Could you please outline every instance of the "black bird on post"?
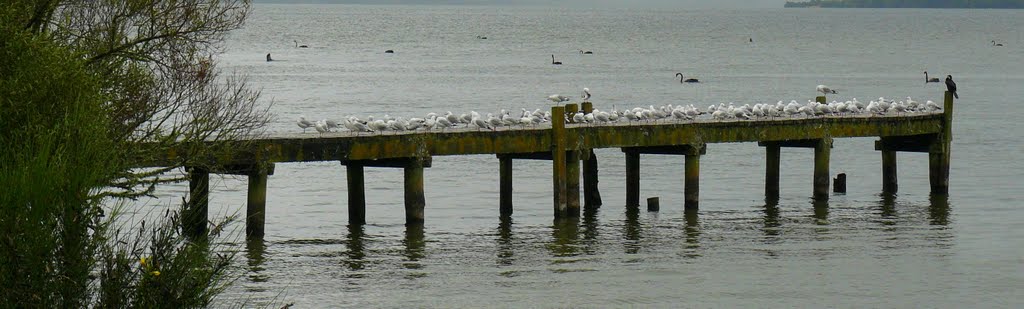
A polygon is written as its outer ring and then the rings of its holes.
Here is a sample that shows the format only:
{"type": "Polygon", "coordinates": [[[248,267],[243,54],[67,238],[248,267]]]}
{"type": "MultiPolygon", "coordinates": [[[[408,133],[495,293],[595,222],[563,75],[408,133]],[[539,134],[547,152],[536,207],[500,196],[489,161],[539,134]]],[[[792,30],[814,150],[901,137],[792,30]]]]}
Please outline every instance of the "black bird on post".
{"type": "Polygon", "coordinates": [[[947,75],[945,82],[947,89],[947,91],[951,92],[957,100],[959,98],[957,92],[957,88],[956,84],[952,79],[951,75],[947,75]]]}

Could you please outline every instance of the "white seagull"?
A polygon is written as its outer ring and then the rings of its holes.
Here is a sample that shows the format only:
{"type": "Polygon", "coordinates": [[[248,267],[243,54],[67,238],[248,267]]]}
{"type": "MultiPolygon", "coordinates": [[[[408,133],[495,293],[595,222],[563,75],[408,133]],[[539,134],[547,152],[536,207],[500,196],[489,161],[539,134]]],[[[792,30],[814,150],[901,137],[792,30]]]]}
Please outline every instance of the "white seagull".
{"type": "Polygon", "coordinates": [[[829,87],[825,85],[818,85],[816,89],[817,91],[827,95],[828,94],[837,94],[837,91],[832,89],[829,87]]]}
{"type": "Polygon", "coordinates": [[[307,128],[315,126],[314,125],[314,123],[307,120],[304,116],[300,116],[297,122],[298,126],[303,129],[303,134],[307,128]]]}

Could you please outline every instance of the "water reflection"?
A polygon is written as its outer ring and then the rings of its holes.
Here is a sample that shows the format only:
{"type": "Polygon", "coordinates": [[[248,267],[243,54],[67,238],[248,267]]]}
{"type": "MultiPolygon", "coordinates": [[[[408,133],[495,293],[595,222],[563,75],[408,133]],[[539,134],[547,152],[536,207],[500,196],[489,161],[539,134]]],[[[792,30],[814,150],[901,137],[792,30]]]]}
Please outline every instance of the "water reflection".
{"type": "MultiPolygon", "coordinates": [[[[880,194],[881,201],[880,199],[881,214],[882,218],[893,218],[897,216],[896,208],[895,205],[896,195],[891,193],[884,193],[884,192],[880,194]]],[[[895,222],[891,221],[883,221],[883,224],[895,224],[895,222]]]]}
{"type": "Polygon", "coordinates": [[[780,219],[780,211],[777,198],[766,198],[764,208],[763,231],[766,236],[779,236],[781,224],[780,219]]]}
{"type": "Polygon", "coordinates": [[[930,224],[935,225],[940,225],[944,226],[949,224],[950,205],[949,204],[948,195],[931,194],[929,198],[930,202],[929,215],[930,224]]]}
{"type": "Polygon", "coordinates": [[[514,220],[510,217],[501,217],[497,231],[498,232],[497,245],[497,251],[496,256],[498,265],[510,266],[514,264],[515,260],[514,257],[515,249],[513,245],[511,228],[514,220]]]}
{"type": "Polygon", "coordinates": [[[641,245],[642,232],[642,227],[639,222],[639,207],[633,206],[626,206],[626,217],[623,228],[624,242],[624,251],[628,254],[635,254],[639,252],[641,245]]]}
{"type": "Polygon", "coordinates": [[[812,206],[813,204],[814,212],[813,216],[815,219],[817,225],[828,225],[830,224],[828,220],[829,214],[829,205],[828,200],[818,199],[813,199],[812,206]]]}
{"type": "Polygon", "coordinates": [[[347,225],[348,233],[346,237],[348,250],[345,254],[347,258],[343,260],[344,265],[351,270],[361,270],[365,268],[364,261],[365,256],[364,249],[364,226],[360,224],[347,225]]]}
{"type": "Polygon", "coordinates": [[[599,210],[595,208],[590,208],[583,211],[582,223],[583,231],[583,242],[584,244],[583,249],[586,254],[595,254],[597,249],[599,232],[599,219],[598,221],[599,210]]]}
{"type": "Polygon", "coordinates": [[[574,256],[578,254],[579,218],[557,218],[553,220],[552,231],[553,241],[547,247],[555,257],[563,257],[574,256]]]}
{"type": "Polygon", "coordinates": [[[263,266],[265,259],[265,253],[266,246],[264,240],[259,238],[247,239],[246,247],[247,251],[246,252],[247,264],[249,268],[249,278],[251,282],[266,282],[269,277],[262,272],[266,269],[263,266]]]}
{"type": "Polygon", "coordinates": [[[701,233],[698,211],[694,210],[689,210],[685,211],[684,210],[685,224],[686,222],[685,229],[687,248],[699,248],[699,240],[701,233]]]}
{"type": "Polygon", "coordinates": [[[422,264],[418,263],[419,260],[425,257],[424,223],[410,223],[406,225],[405,238],[402,240],[405,247],[404,254],[409,263],[404,263],[405,268],[416,269],[422,268],[422,264]]]}

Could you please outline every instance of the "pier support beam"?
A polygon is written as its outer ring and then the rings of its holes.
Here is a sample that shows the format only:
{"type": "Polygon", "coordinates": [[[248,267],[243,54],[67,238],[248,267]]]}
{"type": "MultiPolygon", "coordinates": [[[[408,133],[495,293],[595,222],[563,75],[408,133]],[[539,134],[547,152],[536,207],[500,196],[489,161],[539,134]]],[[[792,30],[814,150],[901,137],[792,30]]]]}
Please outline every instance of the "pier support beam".
{"type": "Polygon", "coordinates": [[[265,234],[266,202],[268,175],[272,175],[275,167],[273,163],[264,164],[259,164],[253,167],[248,173],[249,182],[248,187],[246,217],[246,238],[262,238],[265,234]]]}
{"type": "Polygon", "coordinates": [[[209,170],[201,167],[186,167],[186,170],[189,175],[189,199],[182,214],[183,232],[186,236],[194,238],[201,238],[207,236],[208,220],[209,190],[209,170]]]}
{"type": "Polygon", "coordinates": [[[567,217],[567,195],[566,178],[567,172],[566,161],[566,149],[567,144],[564,118],[565,110],[564,106],[553,106],[551,110],[552,120],[552,139],[553,143],[552,148],[553,182],[553,205],[555,218],[567,217]]]}
{"type": "Polygon", "coordinates": [[[365,197],[364,168],[362,165],[349,163],[346,167],[348,190],[348,212],[350,225],[361,225],[365,224],[366,208],[365,197]]]}
{"type": "Polygon", "coordinates": [[[424,187],[424,165],[422,160],[412,158],[404,168],[404,196],[406,219],[406,224],[420,224],[424,222],[424,210],[425,206],[424,187]]]}
{"type": "Polygon", "coordinates": [[[698,211],[699,195],[700,154],[696,154],[694,155],[685,155],[685,169],[684,192],[684,207],[685,211],[698,211]]]}
{"type": "Polygon", "coordinates": [[[580,217],[580,183],[581,163],[579,150],[571,150],[566,152],[566,198],[567,216],[572,217],[580,217]]]}
{"type": "Polygon", "coordinates": [[[512,169],[512,158],[508,156],[498,155],[499,161],[500,193],[500,215],[503,219],[511,216],[513,212],[512,199],[513,186],[512,169]]]}
{"type": "MultiPolygon", "coordinates": [[[[598,161],[593,149],[584,149],[583,154],[582,172],[583,178],[583,190],[584,208],[588,210],[598,209],[603,204],[598,187],[598,161]]],[[[586,113],[593,113],[593,103],[589,102],[582,102],[582,110],[586,113]]]]}
{"type": "Polygon", "coordinates": [[[813,177],[814,197],[815,200],[829,200],[830,173],[829,169],[830,159],[830,151],[832,144],[832,138],[824,138],[819,140],[814,149],[814,179],[813,177]]]}
{"type": "Polygon", "coordinates": [[[950,155],[952,135],[953,98],[953,94],[947,91],[944,95],[943,124],[943,131],[933,143],[929,151],[929,176],[931,188],[931,194],[935,194],[944,195],[948,194],[950,162],[950,155]]]}
{"type": "Polygon", "coordinates": [[[781,155],[781,147],[778,143],[771,142],[765,143],[766,153],[765,195],[768,200],[777,200],[780,195],[780,177],[781,155]]]}
{"type": "Polygon", "coordinates": [[[884,194],[896,194],[898,191],[897,166],[897,151],[881,150],[882,158],[882,190],[884,194]]]}
{"type": "Polygon", "coordinates": [[[626,183],[626,207],[639,207],[640,193],[640,153],[637,151],[631,151],[624,149],[625,153],[626,183]]]}

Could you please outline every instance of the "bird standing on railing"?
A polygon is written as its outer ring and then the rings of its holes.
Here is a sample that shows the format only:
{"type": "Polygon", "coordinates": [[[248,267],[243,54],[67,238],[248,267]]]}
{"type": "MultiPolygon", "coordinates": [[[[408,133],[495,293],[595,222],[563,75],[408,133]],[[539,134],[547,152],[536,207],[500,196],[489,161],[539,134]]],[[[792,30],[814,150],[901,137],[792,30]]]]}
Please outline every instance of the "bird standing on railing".
{"type": "Polygon", "coordinates": [[[947,89],[947,91],[951,92],[957,100],[959,98],[957,92],[957,88],[956,84],[952,79],[951,75],[947,75],[945,82],[947,89]]]}

